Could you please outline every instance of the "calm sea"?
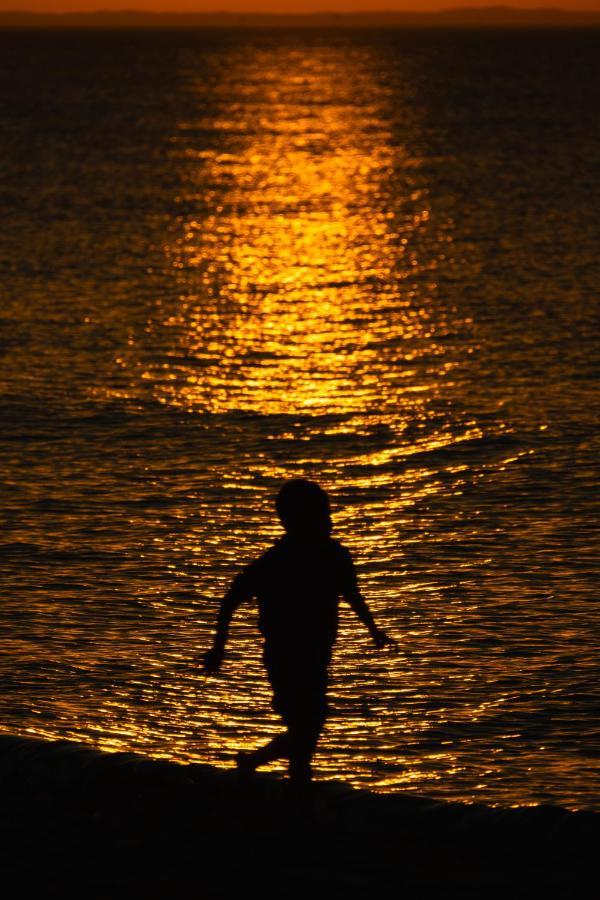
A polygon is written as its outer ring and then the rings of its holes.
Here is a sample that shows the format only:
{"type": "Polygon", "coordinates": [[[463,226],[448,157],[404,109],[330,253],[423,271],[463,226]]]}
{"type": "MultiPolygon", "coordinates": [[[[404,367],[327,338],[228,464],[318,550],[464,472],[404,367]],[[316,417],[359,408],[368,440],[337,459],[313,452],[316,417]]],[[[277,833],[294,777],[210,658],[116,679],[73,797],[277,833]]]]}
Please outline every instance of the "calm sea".
{"type": "Polygon", "coordinates": [[[229,765],[236,748],[256,746],[278,730],[262,668],[254,608],[237,613],[223,677],[204,679],[197,668],[228,580],[279,534],[271,500],[284,478],[314,477],[331,492],[337,536],[354,552],[364,592],[379,620],[400,642],[397,654],[373,651],[358,621],[345,609],[332,674],[332,714],[315,764],[319,775],[374,789],[504,805],[546,803],[600,810],[600,631],[595,524],[599,456],[598,351],[600,128],[600,32],[586,31],[55,33],[0,33],[1,175],[0,297],[2,562],[0,727],[3,731],[81,740],[104,749],[133,749],[153,756],[229,765]]]}

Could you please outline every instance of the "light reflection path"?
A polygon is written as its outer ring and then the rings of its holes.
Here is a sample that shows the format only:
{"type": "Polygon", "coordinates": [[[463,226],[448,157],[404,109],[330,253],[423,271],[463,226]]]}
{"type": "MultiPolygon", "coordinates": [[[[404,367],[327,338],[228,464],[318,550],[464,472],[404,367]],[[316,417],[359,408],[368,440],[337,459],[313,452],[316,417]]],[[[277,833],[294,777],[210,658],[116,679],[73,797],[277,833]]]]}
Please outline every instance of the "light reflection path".
{"type": "MultiPolygon", "coordinates": [[[[427,415],[427,408],[452,366],[436,336],[449,326],[436,299],[435,271],[445,258],[452,231],[432,233],[429,192],[422,179],[414,178],[420,164],[390,135],[390,99],[366,55],[327,50],[306,55],[287,49],[236,62],[217,91],[217,112],[181,123],[174,145],[187,174],[179,236],[166,251],[182,295],[161,326],[173,335],[167,362],[144,373],[162,403],[187,410],[225,414],[238,411],[266,416],[328,417],[298,435],[290,428],[289,439],[309,440],[322,429],[327,436],[368,434],[374,428],[388,431],[390,447],[352,449],[332,470],[314,445],[295,465],[340,490],[393,484],[396,477],[389,465],[416,450],[429,452],[456,440],[456,435],[431,434],[402,441],[403,432],[427,415]]],[[[257,742],[252,726],[257,723],[263,738],[278,727],[268,712],[268,690],[258,668],[255,632],[245,637],[238,624],[237,643],[245,648],[239,661],[234,658],[226,684],[206,684],[202,693],[212,715],[219,709],[217,725],[198,712],[207,757],[257,742]],[[262,702],[262,718],[248,724],[248,684],[262,702]]],[[[389,721],[411,667],[404,655],[391,666],[383,706],[366,703],[370,677],[357,663],[356,622],[341,620],[347,643],[335,669],[338,698],[362,696],[363,720],[347,714],[331,726],[324,744],[341,758],[355,728],[377,747],[382,719],[389,721]]],[[[415,473],[415,483],[380,515],[373,516],[369,534],[356,520],[355,507],[339,514],[338,525],[359,553],[384,569],[398,564],[398,525],[404,503],[413,504],[441,487],[415,473]]],[[[394,768],[396,785],[437,778],[424,759],[394,768]]],[[[399,598],[383,583],[371,590],[382,616],[399,598]]],[[[279,480],[289,474],[285,460],[259,465],[261,479],[279,480]]],[[[381,693],[388,659],[371,663],[381,693]]],[[[232,487],[244,485],[248,473],[230,471],[232,487]]],[[[402,714],[404,735],[421,727],[402,714]]],[[[464,429],[464,440],[479,436],[477,428],[464,429]]],[[[359,753],[346,765],[360,772],[359,753]]],[[[456,765],[450,755],[443,765],[456,765]]]]}
{"type": "MultiPolygon", "coordinates": [[[[217,414],[243,412],[271,416],[324,417],[298,438],[310,441],[310,431],[353,436],[381,427],[397,438],[414,421],[450,367],[434,334],[445,325],[434,304],[435,272],[450,238],[431,240],[428,190],[413,177],[418,165],[402,145],[391,143],[389,97],[377,78],[368,55],[324,50],[306,55],[287,49],[236,61],[217,91],[217,112],[181,123],[173,148],[187,174],[179,236],[166,251],[182,295],[161,326],[173,335],[167,362],[145,371],[159,401],[174,407],[217,414]]],[[[257,739],[248,723],[247,680],[268,711],[268,691],[260,673],[252,631],[245,642],[246,650],[225,686],[206,684],[202,692],[212,714],[219,709],[217,729],[200,714],[205,754],[253,744],[257,739]]],[[[335,477],[338,489],[374,483],[376,469],[399,455],[398,445],[385,449],[352,451],[333,474],[313,446],[296,464],[322,481],[335,477]],[[369,467],[368,478],[350,474],[353,467],[369,467]]],[[[369,537],[356,529],[354,542],[359,553],[378,547],[386,566],[398,555],[394,517],[387,516],[369,537]]],[[[348,663],[341,655],[338,667],[350,693],[364,689],[365,672],[355,671],[355,648],[348,663]]],[[[285,459],[273,465],[264,460],[259,476],[277,481],[288,475],[285,459]]],[[[279,726],[267,712],[258,725],[264,737],[279,726]]],[[[350,738],[351,719],[343,717],[340,750],[350,738]]],[[[235,469],[229,474],[234,488],[244,483],[248,475],[235,469]]],[[[400,782],[419,778],[412,770],[395,775],[400,782]]],[[[445,440],[437,437],[420,449],[433,449],[445,440]]],[[[329,744],[337,744],[335,725],[330,731],[329,744]]],[[[343,629],[357,629],[345,619],[343,629]]]]}
{"type": "Polygon", "coordinates": [[[238,62],[220,89],[218,112],[209,119],[182,123],[175,148],[187,162],[190,215],[182,217],[180,238],[168,250],[176,276],[187,289],[179,308],[164,324],[175,329],[171,364],[163,373],[149,372],[159,397],[171,404],[218,413],[241,410],[265,414],[357,414],[350,427],[359,427],[361,417],[393,415],[408,420],[421,392],[432,390],[415,379],[414,358],[426,353],[440,371],[430,300],[438,259],[416,234],[428,228],[430,211],[427,191],[413,184],[414,160],[409,160],[403,146],[390,146],[388,99],[369,71],[368,60],[330,51],[305,56],[282,50],[267,57],[238,62]],[[394,170],[403,171],[403,192],[391,198],[386,181],[394,170]],[[226,102],[234,86],[245,85],[243,102],[226,102]],[[206,149],[197,137],[211,131],[215,147],[206,149]],[[206,184],[212,185],[208,203],[201,191],[206,184]],[[202,215],[193,214],[194,199],[198,200],[202,215]],[[362,86],[358,104],[355,91],[357,78],[362,86]]]}

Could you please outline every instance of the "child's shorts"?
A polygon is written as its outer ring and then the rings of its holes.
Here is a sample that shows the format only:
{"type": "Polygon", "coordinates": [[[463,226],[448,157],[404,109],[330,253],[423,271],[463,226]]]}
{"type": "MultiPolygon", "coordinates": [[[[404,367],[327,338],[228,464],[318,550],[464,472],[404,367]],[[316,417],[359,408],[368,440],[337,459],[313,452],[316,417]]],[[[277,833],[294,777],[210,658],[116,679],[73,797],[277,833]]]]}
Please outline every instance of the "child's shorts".
{"type": "Polygon", "coordinates": [[[264,660],[270,682],[273,689],[273,708],[282,718],[286,725],[300,721],[310,721],[316,726],[322,726],[328,715],[327,696],[328,668],[329,657],[316,660],[301,660],[297,658],[265,652],[264,660]]]}

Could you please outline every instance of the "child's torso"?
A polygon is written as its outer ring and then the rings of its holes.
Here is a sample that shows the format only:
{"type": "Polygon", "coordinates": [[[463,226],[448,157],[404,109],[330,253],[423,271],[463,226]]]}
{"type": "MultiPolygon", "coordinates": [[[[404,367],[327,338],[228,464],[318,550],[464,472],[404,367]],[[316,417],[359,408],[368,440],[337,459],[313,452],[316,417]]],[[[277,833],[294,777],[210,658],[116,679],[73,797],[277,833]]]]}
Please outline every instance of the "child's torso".
{"type": "Polygon", "coordinates": [[[266,651],[308,655],[330,651],[337,635],[338,605],[344,582],[347,555],[338,543],[331,539],[313,543],[303,543],[284,538],[252,565],[252,575],[259,608],[259,627],[266,640],[266,651]]]}

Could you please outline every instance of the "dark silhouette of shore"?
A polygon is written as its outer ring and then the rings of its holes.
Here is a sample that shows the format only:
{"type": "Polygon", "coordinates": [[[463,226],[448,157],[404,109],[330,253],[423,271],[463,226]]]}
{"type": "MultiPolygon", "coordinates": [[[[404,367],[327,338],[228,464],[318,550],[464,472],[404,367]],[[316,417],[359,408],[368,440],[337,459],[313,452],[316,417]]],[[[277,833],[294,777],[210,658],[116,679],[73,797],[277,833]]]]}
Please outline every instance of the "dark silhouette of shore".
{"type": "Polygon", "coordinates": [[[499,5],[491,8],[454,8],[436,12],[387,12],[383,9],[378,11],[342,14],[247,14],[218,12],[214,13],[157,13],[124,9],[119,11],[102,10],[85,13],[46,13],[9,11],[0,14],[0,27],[25,28],[228,28],[300,27],[313,28],[426,27],[442,28],[451,27],[567,27],[600,26],[600,11],[573,11],[557,8],[522,9],[499,5]]]}
{"type": "Polygon", "coordinates": [[[22,896],[40,890],[40,896],[93,898],[126,896],[219,897],[250,896],[253,890],[263,897],[332,896],[457,897],[521,897],[568,898],[591,896],[597,873],[596,860],[600,816],[592,813],[573,813],[553,807],[494,810],[480,805],[449,804],[412,796],[371,794],[334,783],[315,784],[315,805],[311,820],[297,818],[287,781],[263,774],[248,782],[240,781],[235,771],[149,760],[130,753],[105,754],[81,745],[0,735],[0,774],[3,794],[1,855],[4,883],[16,883],[22,896]]]}

